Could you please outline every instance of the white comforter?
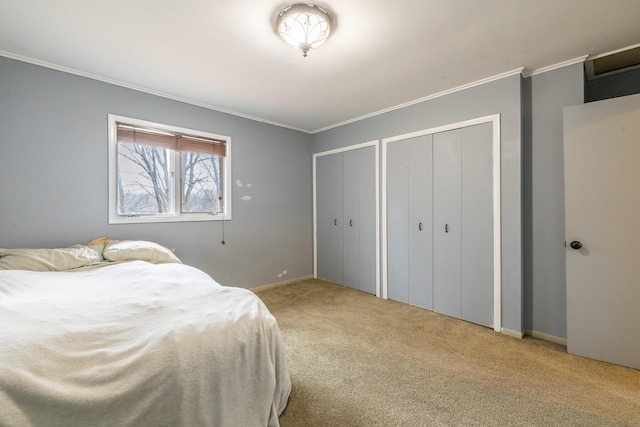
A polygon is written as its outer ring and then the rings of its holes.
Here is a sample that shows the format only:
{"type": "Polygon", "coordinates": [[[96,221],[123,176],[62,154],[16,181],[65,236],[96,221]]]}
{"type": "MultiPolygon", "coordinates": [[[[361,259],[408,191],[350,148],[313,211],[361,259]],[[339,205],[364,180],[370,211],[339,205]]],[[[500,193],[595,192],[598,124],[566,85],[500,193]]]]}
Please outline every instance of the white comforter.
{"type": "Polygon", "coordinates": [[[82,272],[50,272],[0,271],[0,426],[211,426],[252,427],[279,426],[278,416],[286,405],[290,389],[290,382],[281,334],[276,321],[261,301],[248,290],[220,286],[202,271],[180,264],[153,265],[139,260],[82,272]]]}

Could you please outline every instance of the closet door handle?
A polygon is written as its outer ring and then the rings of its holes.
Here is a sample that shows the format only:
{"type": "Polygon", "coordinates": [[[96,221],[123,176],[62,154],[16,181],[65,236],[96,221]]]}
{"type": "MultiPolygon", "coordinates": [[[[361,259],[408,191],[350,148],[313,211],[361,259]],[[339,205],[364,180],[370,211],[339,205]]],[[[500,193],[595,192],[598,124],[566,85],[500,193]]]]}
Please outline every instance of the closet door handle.
{"type": "Polygon", "coordinates": [[[448,225],[449,224],[445,224],[445,233],[448,233],[449,232],[448,225]]]}
{"type": "Polygon", "coordinates": [[[421,221],[418,226],[419,230],[421,231],[423,230],[423,226],[421,221]]]}
{"type": "Polygon", "coordinates": [[[354,226],[353,225],[353,220],[350,220],[349,223],[350,227],[354,226]]]}
{"type": "Polygon", "coordinates": [[[337,226],[337,219],[334,219],[334,226],[337,226]]]}

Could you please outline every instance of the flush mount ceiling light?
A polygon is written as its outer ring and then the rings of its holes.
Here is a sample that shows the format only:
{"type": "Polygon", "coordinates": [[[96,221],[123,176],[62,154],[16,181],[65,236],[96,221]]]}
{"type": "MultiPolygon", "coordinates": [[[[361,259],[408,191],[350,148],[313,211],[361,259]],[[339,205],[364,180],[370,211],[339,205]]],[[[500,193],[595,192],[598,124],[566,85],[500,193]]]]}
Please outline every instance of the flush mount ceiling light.
{"type": "Polygon", "coordinates": [[[306,57],[309,50],[317,48],[327,39],[331,32],[333,18],[331,13],[327,9],[311,4],[304,3],[289,5],[279,13],[276,20],[275,30],[286,43],[302,51],[304,57],[306,57]]]}

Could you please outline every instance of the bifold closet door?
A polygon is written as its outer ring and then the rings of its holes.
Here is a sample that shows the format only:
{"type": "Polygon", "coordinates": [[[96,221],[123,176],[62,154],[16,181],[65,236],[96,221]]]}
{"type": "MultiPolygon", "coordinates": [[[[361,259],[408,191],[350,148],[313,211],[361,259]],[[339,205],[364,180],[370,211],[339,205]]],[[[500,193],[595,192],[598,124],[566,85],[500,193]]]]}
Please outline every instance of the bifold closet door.
{"type": "Polygon", "coordinates": [[[434,170],[434,186],[433,190],[434,202],[434,311],[457,318],[461,318],[461,244],[462,240],[461,219],[461,133],[459,129],[435,134],[433,138],[434,170]]]}
{"type": "Polygon", "coordinates": [[[492,125],[487,123],[435,134],[433,142],[434,171],[434,311],[480,324],[490,326],[493,322],[493,183],[492,125]]]}
{"type": "Polygon", "coordinates": [[[432,210],[432,135],[423,136],[389,143],[387,147],[387,282],[388,298],[433,310],[433,293],[432,210]]]}
{"type": "Polygon", "coordinates": [[[376,239],[375,148],[371,146],[328,155],[316,157],[316,214],[317,276],[322,278],[360,290],[376,294],[376,239]]]}
{"type": "Polygon", "coordinates": [[[376,263],[375,184],[375,151],[373,146],[343,152],[343,193],[344,215],[344,279],[343,284],[352,288],[374,294],[376,293],[376,263]]]}
{"type": "Polygon", "coordinates": [[[433,309],[433,202],[432,178],[433,169],[432,134],[410,140],[409,151],[409,169],[410,173],[409,190],[409,303],[415,305],[429,309],[433,309]]]}
{"type": "Polygon", "coordinates": [[[342,153],[316,157],[316,196],[317,258],[317,273],[318,277],[337,283],[343,283],[343,267],[344,263],[343,250],[343,200],[342,153]]]}
{"type": "Polygon", "coordinates": [[[462,238],[461,253],[461,319],[487,326],[493,326],[493,289],[494,283],[493,258],[493,152],[493,124],[486,123],[479,125],[462,128],[461,203],[462,214],[461,219],[462,238]]]}
{"type": "Polygon", "coordinates": [[[409,139],[388,143],[386,153],[387,181],[386,185],[387,199],[387,297],[393,300],[408,303],[409,299],[409,212],[409,191],[408,187],[409,177],[408,161],[409,155],[409,139]]]}

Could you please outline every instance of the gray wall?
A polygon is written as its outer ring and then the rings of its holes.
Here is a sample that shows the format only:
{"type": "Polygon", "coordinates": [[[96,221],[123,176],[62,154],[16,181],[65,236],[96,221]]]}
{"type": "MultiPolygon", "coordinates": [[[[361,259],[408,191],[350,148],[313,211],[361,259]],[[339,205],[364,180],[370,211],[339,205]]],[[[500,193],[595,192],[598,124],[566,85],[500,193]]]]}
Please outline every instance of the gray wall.
{"type": "Polygon", "coordinates": [[[626,96],[640,93],[640,68],[635,69],[607,76],[585,81],[585,102],[590,102],[607,99],[615,97],[626,96]]]}
{"type": "Polygon", "coordinates": [[[183,261],[206,271],[222,284],[243,287],[252,287],[287,280],[312,274],[312,200],[310,135],[222,113],[86,78],[0,57],[0,247],[58,247],[84,242],[102,235],[117,239],[147,239],[174,248],[183,261]],[[181,223],[108,225],[107,119],[109,113],[232,136],[233,219],[224,223],[226,245],[221,245],[223,225],[222,221],[181,223]],[[244,195],[252,196],[250,201],[241,200],[244,195]],[[234,184],[239,179],[244,187],[234,184]]]}
{"type": "Polygon", "coordinates": [[[523,99],[526,106],[523,118],[523,151],[524,261],[524,301],[525,329],[566,339],[566,281],[564,241],[565,237],[564,206],[563,121],[563,107],[583,104],[583,64],[579,63],[559,69],[525,78],[523,99]]]}
{"type": "Polygon", "coordinates": [[[501,113],[502,132],[503,248],[503,327],[515,331],[527,329],[561,338],[566,338],[566,315],[564,259],[564,224],[562,146],[562,107],[583,102],[583,80],[582,63],[523,79],[516,75],[313,135],[309,135],[100,82],[0,57],[0,247],[43,247],[66,246],[100,236],[153,240],[175,249],[184,262],[201,268],[226,285],[253,287],[312,274],[312,233],[311,154],[323,151],[492,114],[501,113]],[[224,224],[226,246],[221,244],[223,222],[107,225],[107,117],[110,113],[232,136],[233,149],[233,220],[224,224]],[[253,198],[248,202],[240,199],[247,194],[253,198]],[[239,179],[243,187],[234,184],[239,179]]]}
{"type": "Polygon", "coordinates": [[[501,114],[502,186],[502,276],[502,327],[515,332],[523,331],[522,224],[522,194],[521,169],[522,163],[521,140],[522,135],[521,122],[522,111],[521,100],[521,89],[522,79],[519,74],[505,78],[366,119],[312,135],[312,149],[313,153],[393,136],[489,115],[501,114]]]}

